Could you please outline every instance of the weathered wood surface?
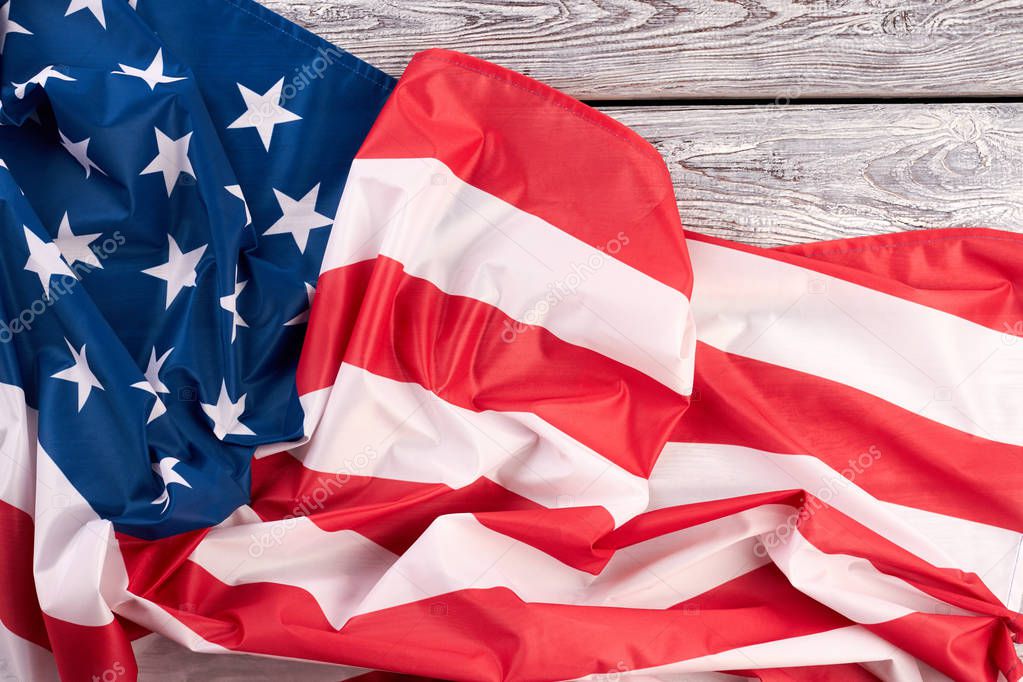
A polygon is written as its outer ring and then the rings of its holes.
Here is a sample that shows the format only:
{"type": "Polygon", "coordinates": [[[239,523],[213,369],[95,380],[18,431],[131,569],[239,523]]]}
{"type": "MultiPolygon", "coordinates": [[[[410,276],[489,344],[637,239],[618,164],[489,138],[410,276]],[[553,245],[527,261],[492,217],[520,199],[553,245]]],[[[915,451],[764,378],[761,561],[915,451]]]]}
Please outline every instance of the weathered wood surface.
{"type": "Polygon", "coordinates": [[[920,228],[982,226],[1023,231],[1023,104],[889,104],[881,105],[841,105],[636,107],[603,109],[650,140],[663,155],[673,177],[683,223],[688,229],[764,246],[920,228]]]}
{"type": "MultiPolygon", "coordinates": [[[[142,663],[139,673],[139,682],[337,682],[353,675],[354,669],[324,664],[259,657],[252,655],[216,655],[196,653],[160,635],[152,634],[132,644],[142,663]]],[[[14,682],[34,682],[26,679],[14,682]]]]}
{"type": "Polygon", "coordinates": [[[609,101],[626,98],[761,98],[778,104],[762,106],[652,106],[606,109],[655,144],[665,157],[674,179],[684,224],[689,228],[752,243],[768,245],[925,227],[984,226],[1023,230],[1023,104],[785,105],[791,97],[831,97],[1023,95],[1023,2],[1016,0],[529,0],[264,0],[266,5],[397,76],[413,53],[432,46],[456,48],[509,66],[584,99],[609,101]]]}
{"type": "Polygon", "coordinates": [[[788,99],[798,97],[962,96],[1023,95],[1023,1],[1008,0],[262,0],[269,7],[397,76],[413,53],[429,47],[455,48],[521,71],[582,99],[729,98],[788,99]]]}

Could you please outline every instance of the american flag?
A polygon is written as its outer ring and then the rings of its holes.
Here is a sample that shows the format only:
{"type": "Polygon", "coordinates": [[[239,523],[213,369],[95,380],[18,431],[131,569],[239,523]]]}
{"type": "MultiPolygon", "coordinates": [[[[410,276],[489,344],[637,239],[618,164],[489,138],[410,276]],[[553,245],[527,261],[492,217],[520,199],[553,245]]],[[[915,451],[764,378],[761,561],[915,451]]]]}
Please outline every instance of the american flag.
{"type": "Polygon", "coordinates": [[[169,667],[179,679],[389,679],[404,676],[458,680],[1018,680],[1023,514],[1023,302],[1019,289],[1023,237],[992,230],[930,230],[766,250],[683,232],[665,164],[650,145],[616,121],[527,77],[452,51],[418,54],[398,83],[246,0],[9,2],[2,57],[4,234],[0,387],[3,402],[0,523],[7,550],[0,605],[2,672],[15,679],[132,680],[169,667]]]}

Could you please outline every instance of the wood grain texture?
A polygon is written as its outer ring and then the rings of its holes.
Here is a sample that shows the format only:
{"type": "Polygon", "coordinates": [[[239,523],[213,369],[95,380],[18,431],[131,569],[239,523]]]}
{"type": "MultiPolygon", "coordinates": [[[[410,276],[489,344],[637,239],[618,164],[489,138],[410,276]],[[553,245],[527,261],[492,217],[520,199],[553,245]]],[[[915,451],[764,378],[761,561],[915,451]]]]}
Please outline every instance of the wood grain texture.
{"type": "Polygon", "coordinates": [[[336,682],[360,674],[363,670],[334,665],[263,657],[245,654],[237,655],[213,655],[194,652],[154,632],[132,643],[140,664],[139,682],[336,682]]]}
{"type": "Polygon", "coordinates": [[[921,228],[981,226],[1023,231],[1023,104],[888,104],[880,105],[704,106],[607,108],[603,109],[650,140],[665,158],[673,178],[683,223],[688,229],[764,246],[921,228]]]}
{"type": "Polygon", "coordinates": [[[797,97],[962,96],[1023,95],[1023,1],[1011,0],[261,0],[271,8],[397,76],[413,53],[432,46],[457,49],[526,73],[582,99],[713,98],[751,98],[786,101],[797,97]]]}

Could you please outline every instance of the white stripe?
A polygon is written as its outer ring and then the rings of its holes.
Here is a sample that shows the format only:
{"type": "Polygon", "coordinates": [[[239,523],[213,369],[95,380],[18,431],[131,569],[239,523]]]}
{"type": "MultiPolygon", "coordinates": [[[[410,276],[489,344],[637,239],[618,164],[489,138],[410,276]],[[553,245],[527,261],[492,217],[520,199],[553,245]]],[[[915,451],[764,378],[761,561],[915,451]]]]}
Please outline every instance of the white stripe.
{"type": "MultiPolygon", "coordinates": [[[[153,632],[158,633],[192,652],[204,654],[221,654],[232,653],[229,649],[205,639],[175,617],[160,604],[144,598],[127,590],[128,580],[126,569],[119,547],[109,555],[106,571],[114,584],[120,586],[120,590],[111,590],[107,600],[117,614],[127,618],[153,632]]],[[[260,523],[262,519],[248,506],[241,506],[215,528],[232,526],[244,523],[260,523]]],[[[187,612],[198,608],[198,604],[170,604],[168,605],[187,612]]]]}
{"type": "MultiPolygon", "coordinates": [[[[709,670],[782,668],[789,667],[861,663],[882,680],[896,682],[942,682],[949,679],[937,671],[860,626],[850,626],[829,631],[746,646],[654,667],[624,672],[626,679],[674,679],[674,676],[709,670]]],[[[579,679],[600,682],[606,676],[594,674],[579,679]]]]}
{"type": "Polygon", "coordinates": [[[296,517],[273,522],[214,528],[202,539],[189,558],[229,586],[269,581],[301,588],[313,595],[334,627],[340,628],[375,585],[376,581],[389,570],[398,557],[354,531],[326,532],[305,517],[296,517]]]}
{"type": "MultiPolygon", "coordinates": [[[[804,490],[839,511],[936,567],[957,569],[974,573],[1007,605],[1021,534],[1010,530],[878,500],[820,460],[812,456],[778,454],[732,445],[690,443],[669,443],[660,456],[650,478],[650,510],[782,490],[804,490]]],[[[865,458],[866,468],[872,464],[865,458]]]]}
{"type": "Polygon", "coordinates": [[[872,624],[885,622],[916,613],[951,615],[976,615],[936,599],[898,578],[880,572],[866,559],[849,555],[823,553],[805,538],[797,528],[780,545],[766,546],[770,557],[796,589],[860,624],[872,624]]]}
{"type": "MultiPolygon", "coordinates": [[[[119,545],[108,555],[105,574],[111,587],[107,590],[106,600],[117,614],[153,632],[166,637],[193,652],[207,654],[219,654],[230,653],[229,649],[206,640],[175,617],[161,605],[128,591],[128,577],[119,545]]],[[[174,609],[191,610],[199,606],[179,603],[166,605],[174,609]]],[[[246,518],[251,518],[255,513],[250,513],[246,518]]]]}
{"type": "Polygon", "coordinates": [[[305,589],[317,600],[331,624],[338,629],[352,617],[462,589],[506,586],[525,601],[641,608],[667,608],[768,563],[754,554],[755,534],[773,529],[780,519],[780,509],[757,510],[666,535],[618,551],[598,576],[566,566],[541,551],[481,525],[471,514],[439,517],[400,558],[351,531],[326,532],[304,517],[262,524],[214,529],[199,543],[190,558],[221,581],[233,585],[266,582],[286,584],[305,589]]]}
{"type": "Polygon", "coordinates": [[[1007,344],[1005,335],[950,314],[827,275],[769,258],[690,239],[688,243],[694,271],[693,311],[699,339],[718,349],[810,374],[853,387],[949,427],[995,441],[1023,446],[1023,344],[1007,344]]]}
{"type": "MultiPolygon", "coordinates": [[[[115,608],[118,614],[153,632],[158,633],[193,652],[204,654],[222,654],[231,653],[231,650],[209,641],[200,636],[158,604],[124,590],[123,594],[124,600],[115,608]]],[[[178,608],[188,608],[187,604],[167,605],[178,608]]],[[[123,570],[123,564],[119,567],[123,570]]]]}
{"type": "MultiPolygon", "coordinates": [[[[99,586],[91,588],[93,593],[102,593],[104,602],[110,605],[114,612],[153,632],[163,636],[192,652],[199,654],[228,654],[234,652],[218,644],[208,641],[175,617],[161,605],[128,591],[128,576],[119,545],[115,545],[106,556],[106,563],[102,571],[103,581],[99,586]]],[[[260,518],[249,506],[241,506],[215,528],[227,527],[244,523],[260,523],[260,518]]],[[[198,609],[198,604],[167,604],[175,609],[187,610],[198,609]]]]}
{"type": "MultiPolygon", "coordinates": [[[[40,607],[49,616],[83,626],[107,626],[113,621],[113,609],[152,630],[176,634],[181,642],[191,644],[196,651],[227,651],[203,640],[155,604],[127,592],[127,574],[110,522],[100,518],[35,439],[36,411],[26,408],[21,389],[0,384],[0,400],[11,409],[4,412],[16,418],[4,423],[2,459],[10,462],[12,475],[0,482],[4,486],[3,500],[34,516],[33,557],[33,575],[40,607]]],[[[48,679],[44,676],[27,675],[22,679],[48,679]]],[[[43,655],[29,651],[33,658],[43,655]]]]}
{"type": "Polygon", "coordinates": [[[0,622],[0,682],[57,682],[59,678],[54,658],[51,652],[13,633],[0,622]]]}
{"type": "MultiPolygon", "coordinates": [[[[784,505],[766,505],[618,550],[598,577],[566,566],[541,551],[482,526],[471,515],[455,515],[439,518],[384,576],[359,609],[363,613],[461,589],[497,587],[509,588],[525,601],[582,605],[664,609],[756,567],[752,540],[778,528],[792,510],[784,505]],[[712,560],[714,554],[724,551],[733,553],[729,560],[712,560]],[[741,566],[739,555],[751,557],[741,566]],[[729,574],[720,573],[727,566],[734,567],[729,574]]],[[[869,562],[853,557],[823,554],[795,532],[780,546],[770,549],[770,556],[797,588],[853,619],[864,618],[863,622],[884,622],[918,610],[947,613],[956,611],[900,580],[878,572],[869,562]]]]}
{"type": "MultiPolygon", "coordinates": [[[[35,439],[35,412],[29,408],[20,415],[14,410],[7,412],[26,422],[4,431],[4,454],[28,455],[29,462],[19,459],[13,469],[15,486],[8,484],[3,499],[34,516],[33,574],[40,607],[49,616],[83,626],[106,626],[112,622],[114,610],[145,627],[164,634],[195,651],[222,653],[228,650],[204,640],[154,603],[127,592],[127,573],[110,522],[99,517],[35,439]],[[21,505],[14,498],[24,488],[30,492],[21,494],[21,505]],[[34,440],[25,441],[26,434],[34,440]]],[[[42,654],[33,650],[21,646],[19,656],[29,656],[32,666],[42,654]]],[[[3,393],[4,385],[0,384],[0,399],[7,401],[14,392],[3,393]]],[[[22,679],[48,679],[43,671],[38,675],[25,675],[22,679]]],[[[22,397],[21,401],[7,404],[25,407],[22,397]]]]}
{"type": "MultiPolygon", "coordinates": [[[[508,588],[526,602],[654,609],[665,609],[700,594],[768,562],[753,550],[758,538],[779,529],[792,509],[783,505],[767,505],[662,536],[617,551],[599,576],[575,569],[529,545],[487,528],[469,514],[440,516],[401,557],[397,557],[352,531],[326,532],[305,518],[214,529],[194,550],[191,559],[225,583],[236,585],[272,581],[301,587],[314,596],[333,626],[339,628],[352,617],[465,589],[508,588]]],[[[866,560],[851,556],[822,553],[795,531],[781,544],[768,549],[771,557],[796,588],[857,622],[876,624],[914,613],[965,613],[930,597],[902,580],[879,572],[866,560]]]]}
{"type": "Polygon", "coordinates": [[[104,569],[108,560],[115,557],[120,562],[120,555],[111,522],[99,518],[41,446],[37,444],[37,493],[36,498],[33,570],[39,602],[43,611],[53,617],[79,625],[102,626],[113,621],[113,614],[104,599],[104,594],[116,593],[123,588],[115,573],[104,569]]]}
{"type": "Polygon", "coordinates": [[[27,407],[23,390],[19,387],[0,383],[0,499],[30,515],[34,515],[35,467],[35,446],[37,439],[37,413],[27,407]]]}
{"type": "Polygon", "coordinates": [[[925,537],[951,557],[952,561],[942,567],[958,568],[976,574],[1004,604],[1018,612],[1020,604],[1013,600],[1014,578],[1018,582],[1020,577],[1017,572],[1018,552],[1023,535],[1014,531],[967,520],[894,504],[885,504],[889,510],[917,532],[918,536],[925,537]]]}
{"type": "Polygon", "coordinates": [[[1014,611],[1019,612],[1023,612],[1023,537],[1014,552],[1012,573],[1010,579],[1009,595],[1007,601],[1008,606],[1014,611]]]}
{"type": "MultiPolygon", "coordinates": [[[[236,585],[264,582],[289,584],[306,590],[315,598],[331,624],[338,629],[352,617],[467,589],[508,588],[525,602],[591,606],[664,609],[705,592],[766,563],[754,550],[757,539],[781,526],[791,509],[783,505],[765,505],[618,550],[598,576],[566,566],[538,549],[483,526],[469,513],[439,517],[400,558],[349,531],[326,532],[305,518],[214,529],[196,548],[190,559],[225,583],[236,585]],[[256,553],[249,548],[259,545],[264,549],[256,553]]],[[[770,550],[770,557],[797,589],[845,616],[862,623],[885,622],[917,612],[951,614],[968,613],[939,601],[898,579],[879,572],[864,558],[821,553],[796,531],[770,550]]]]}
{"type": "Polygon", "coordinates": [[[344,363],[324,404],[319,391],[301,397],[308,416],[319,405],[323,411],[316,432],[308,444],[295,448],[292,453],[311,469],[337,475],[337,481],[324,484],[331,489],[344,483],[347,474],[464,487],[483,477],[546,507],[604,506],[618,525],[643,511],[647,505],[647,482],[571,438],[532,413],[475,411],[452,405],[417,384],[395,381],[344,363]]]}
{"type": "MultiPolygon", "coordinates": [[[[641,239],[641,235],[620,235],[609,241],[606,253],[583,242],[543,220],[462,181],[437,159],[357,159],[352,166],[323,262],[322,271],[384,255],[402,263],[407,273],[429,281],[447,293],[469,297],[490,304],[517,321],[541,326],[570,343],[593,350],[632,367],[683,394],[691,393],[695,341],[686,296],[609,255],[628,248],[626,240],[641,239]]],[[[514,330],[508,330],[507,340],[514,342],[514,330]]]]}

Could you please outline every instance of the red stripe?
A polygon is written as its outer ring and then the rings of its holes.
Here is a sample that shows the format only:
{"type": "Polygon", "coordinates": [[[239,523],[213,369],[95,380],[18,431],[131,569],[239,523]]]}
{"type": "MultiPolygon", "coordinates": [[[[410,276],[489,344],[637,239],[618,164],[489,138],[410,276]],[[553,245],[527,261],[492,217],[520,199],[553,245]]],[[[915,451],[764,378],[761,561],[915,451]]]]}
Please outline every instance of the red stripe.
{"type": "Polygon", "coordinates": [[[729,671],[733,674],[753,677],[763,682],[880,682],[880,679],[861,666],[851,663],[822,666],[811,666],[765,669],[742,671],[729,671]]]}
{"type": "MultiPolygon", "coordinates": [[[[172,580],[178,571],[190,563],[188,558],[205,536],[211,531],[209,527],[155,540],[146,540],[118,532],[116,536],[124,564],[128,572],[130,590],[136,594],[143,595],[157,589],[162,583],[172,580]]],[[[176,606],[188,610],[192,606],[185,602],[178,602],[176,606]]]]}
{"type": "Polygon", "coordinates": [[[613,519],[604,508],[583,508],[549,509],[516,494],[485,478],[456,490],[442,484],[417,483],[343,474],[338,476],[308,469],[286,452],[254,461],[252,468],[252,506],[265,521],[304,516],[326,531],[354,530],[396,554],[403,554],[436,518],[449,514],[474,513],[482,525],[535,547],[575,568],[596,574],[603,568],[614,552],[595,548],[594,544],[614,527],[613,519]]]}
{"type": "Polygon", "coordinates": [[[1000,671],[1007,680],[1018,680],[1023,673],[1023,668],[1013,646],[1011,637],[1004,623],[992,618],[915,613],[893,621],[867,626],[871,631],[954,679],[959,680],[995,681],[1000,671]]]}
{"type": "MultiPolygon", "coordinates": [[[[790,506],[793,510],[792,527],[787,527],[785,533],[798,528],[801,534],[821,552],[861,557],[869,561],[881,572],[901,579],[925,593],[954,606],[1010,621],[1016,614],[1004,607],[976,574],[955,569],[935,567],[804,491],[787,490],[671,507],[642,514],[597,542],[595,548],[605,555],[641,542],[769,504],[790,506]]],[[[779,533],[779,541],[786,539],[779,533]]]]}
{"type": "MultiPolygon", "coordinates": [[[[800,491],[780,491],[738,498],[669,508],[642,515],[613,533],[601,543],[603,548],[612,550],[767,504],[784,504],[805,512],[796,517],[797,526],[806,539],[822,552],[862,557],[870,562],[880,571],[898,578],[945,603],[980,614],[972,618],[958,617],[957,628],[950,629],[945,621],[934,621],[938,631],[928,633],[931,645],[912,649],[912,654],[945,671],[962,671],[972,666],[979,670],[989,665],[986,651],[997,652],[1011,646],[1012,634],[1023,631],[1017,614],[1003,606],[975,574],[952,569],[934,567],[817,499],[800,491]],[[974,648],[978,628],[987,638],[980,649],[974,648]],[[965,651],[950,656],[947,651],[960,647],[965,651]]],[[[884,625],[879,634],[904,649],[901,640],[914,637],[918,629],[930,625],[931,621],[913,620],[901,625],[901,618],[884,625]],[[891,640],[890,633],[900,634],[900,640],[891,640]]],[[[1004,672],[1012,666],[1001,653],[996,659],[1004,672]]]]}
{"type": "Polygon", "coordinates": [[[0,499],[0,544],[4,549],[4,559],[0,564],[0,620],[6,628],[16,635],[47,649],[51,649],[38,599],[33,574],[33,548],[34,525],[32,516],[0,499]]]}
{"type": "MultiPolygon", "coordinates": [[[[571,520],[562,524],[563,532],[556,533],[558,513],[575,510],[524,510],[500,513],[494,508],[500,505],[482,495],[451,492],[450,508],[436,486],[369,479],[348,480],[354,488],[340,491],[312,512],[310,519],[329,530],[351,527],[379,541],[383,529],[401,534],[401,545],[388,547],[401,553],[437,515],[459,511],[480,512],[484,509],[496,510],[476,517],[493,529],[526,542],[571,565],[597,573],[618,549],[766,504],[783,504],[805,513],[795,517],[802,534],[822,552],[862,557],[872,562],[878,570],[902,579],[943,602],[1011,623],[1014,614],[1003,607],[975,574],[934,567],[802,491],[784,491],[670,508],[644,514],[611,534],[592,521],[571,520]],[[441,496],[427,501],[431,513],[415,514],[415,492],[441,496]],[[414,529],[407,535],[399,532],[395,518],[408,519],[414,529]],[[413,496],[396,504],[388,498],[403,488],[413,496]]],[[[285,491],[297,480],[315,481],[320,474],[309,471],[296,475],[303,467],[294,460],[287,465],[288,455],[278,455],[274,466],[260,461],[254,469],[254,482],[265,480],[268,489],[276,487],[286,492],[279,496],[286,505],[294,498],[285,491]],[[271,483],[290,480],[290,484],[271,483]]],[[[501,488],[489,482],[479,490],[494,493],[492,500],[501,500],[501,488]]],[[[948,667],[949,662],[940,658],[932,663],[948,667]]],[[[268,518],[282,518],[279,508],[268,518]]]]}
{"type": "MultiPolygon", "coordinates": [[[[357,617],[338,633],[328,624],[315,600],[302,589],[269,583],[228,587],[185,559],[201,536],[198,532],[188,537],[149,542],[122,539],[122,549],[131,579],[130,591],[157,602],[208,640],[233,649],[378,668],[393,666],[398,672],[446,677],[484,659],[497,667],[475,670],[470,677],[504,679],[509,670],[525,666],[515,676],[537,675],[555,659],[568,666],[558,670],[557,677],[573,677],[602,670],[590,666],[594,656],[609,652],[641,652],[627,659],[599,660],[599,666],[628,660],[634,670],[754,643],[808,634],[846,625],[850,622],[794,590],[773,565],[763,567],[665,611],[525,604],[505,590],[468,590],[357,617]],[[649,647],[645,643],[668,630],[679,633],[679,639],[649,647]],[[556,652],[532,638],[557,641],[556,652]],[[734,635],[749,630],[759,633],[754,640],[734,635]],[[389,648],[398,641],[403,654],[389,648]],[[506,644],[513,631],[520,639],[506,644]],[[678,620],[678,613],[698,617],[678,620]]],[[[966,680],[965,671],[989,669],[988,651],[1004,672],[1014,664],[1005,655],[1009,631],[1008,618],[978,616],[941,620],[902,619],[869,628],[943,671],[966,680]],[[909,650],[900,639],[926,636],[929,644],[909,650]]],[[[983,599],[957,596],[954,589],[937,583],[964,580],[960,573],[932,568],[867,530],[843,526],[838,511],[822,509],[801,523],[800,529],[824,551],[867,556],[933,594],[947,588],[951,603],[982,610],[1009,612],[983,603],[983,599]]],[[[695,524],[769,502],[798,504],[803,495],[775,493],[773,499],[766,495],[655,511],[611,534],[609,545],[622,546],[695,524]]]]}
{"type": "Polygon", "coordinates": [[[452,404],[471,410],[517,411],[530,412],[629,471],[646,477],[689,400],[642,373],[590,350],[567,343],[541,327],[521,325],[492,306],[470,298],[446,294],[426,280],[407,275],[397,261],[380,256],[369,271],[365,262],[323,273],[299,368],[299,390],[303,393],[332,383],[341,360],[393,380],[417,383],[452,404]],[[512,325],[520,332],[508,343],[504,335],[512,325]],[[365,299],[355,300],[352,292],[364,292],[365,299]],[[359,309],[357,319],[344,310],[359,309]]]}
{"type": "MultiPolygon", "coordinates": [[[[404,553],[435,519],[448,514],[471,513],[485,526],[526,543],[577,569],[599,573],[617,550],[673,532],[732,515],[765,504],[786,504],[797,510],[808,506],[802,491],[785,491],[676,507],[644,514],[612,533],[613,522],[605,510],[590,508],[548,509],[523,498],[484,478],[457,490],[441,484],[428,484],[346,475],[339,477],[307,468],[285,452],[253,462],[253,507],[265,521],[304,516],[326,531],[354,530],[398,555],[404,553]]],[[[894,546],[872,546],[861,538],[874,533],[817,501],[813,529],[826,520],[825,531],[816,533],[824,551],[852,553],[869,557],[872,549],[888,560],[894,546]],[[846,533],[854,532],[858,535],[841,543],[830,542],[826,531],[846,533]]],[[[970,583],[976,598],[997,603],[974,576],[970,583]]],[[[928,566],[911,555],[900,551],[894,554],[904,563],[915,559],[914,570],[924,570],[928,566]]]]}
{"type": "Polygon", "coordinates": [[[764,505],[775,504],[798,506],[802,492],[794,490],[776,491],[740,497],[714,500],[693,504],[673,506],[644,513],[634,518],[602,539],[598,546],[600,549],[612,551],[667,534],[723,518],[764,505]]]}
{"type": "MultiPolygon", "coordinates": [[[[1005,616],[956,616],[915,613],[883,623],[863,626],[881,637],[955,679],[995,679],[999,670],[1009,679],[1017,679],[1022,670],[1013,646],[1012,620],[1017,615],[1001,607],[988,606],[988,610],[1001,612],[1005,616]]],[[[850,526],[840,530],[835,524],[839,511],[827,510],[810,517],[809,521],[800,525],[800,530],[807,529],[812,541],[818,548],[831,553],[857,553],[858,549],[866,548],[866,558],[874,557],[885,567],[885,559],[901,552],[912,559],[913,568],[923,568],[927,565],[865,529],[860,533],[850,526]],[[819,530],[812,529],[813,524],[819,524],[819,530]]],[[[954,576],[956,572],[931,568],[922,576],[900,566],[909,576],[909,583],[922,586],[921,578],[928,579],[938,576],[954,576]]],[[[984,604],[972,602],[983,609],[984,604]]],[[[844,523],[855,524],[849,518],[844,523]]]]}
{"type": "MultiPolygon", "coordinates": [[[[465,590],[356,617],[337,632],[329,625],[315,599],[302,589],[274,583],[226,586],[193,562],[179,564],[177,570],[157,580],[140,569],[138,552],[125,555],[133,591],[155,602],[207,640],[235,650],[310,659],[448,679],[494,680],[515,679],[564,679],[594,673],[649,667],[761,642],[815,633],[847,625],[847,621],[791,588],[774,567],[764,567],[669,610],[652,610],[524,603],[507,589],[465,590]]],[[[160,553],[164,540],[147,544],[147,553],[160,553]]]]}
{"type": "Polygon", "coordinates": [[[98,678],[102,680],[116,679],[120,682],[132,682],[138,678],[138,670],[129,638],[120,621],[116,620],[105,626],[83,626],[44,615],[46,627],[53,645],[54,655],[62,682],[93,682],[98,678]]]}
{"type": "Polygon", "coordinates": [[[1004,606],[975,573],[949,568],[939,568],[932,565],[811,495],[805,495],[800,508],[802,513],[797,524],[801,534],[816,547],[825,553],[858,556],[868,560],[881,572],[900,578],[920,590],[948,604],[978,613],[1010,620],[1016,615],[1004,606]]]}
{"type": "Polygon", "coordinates": [[[369,288],[378,264],[377,260],[367,260],[322,273],[317,282],[317,288],[296,373],[296,384],[299,395],[304,395],[333,385],[355,330],[356,324],[363,313],[363,305],[369,295],[369,288]]]}
{"type": "Polygon", "coordinates": [[[730,444],[783,454],[807,454],[817,457],[837,471],[853,477],[857,485],[883,500],[1023,532],[1023,508],[1019,503],[1019,490],[1023,489],[1023,467],[1018,466],[1023,449],[970,435],[927,419],[864,392],[822,378],[729,353],[701,343],[697,346],[693,402],[671,436],[671,441],[730,444]],[[865,468],[856,461],[865,452],[877,461],[865,468]]]}
{"type": "MultiPolygon", "coordinates": [[[[793,493],[784,501],[802,509],[812,507],[815,511],[799,518],[798,529],[808,540],[822,552],[864,557],[880,571],[894,576],[948,604],[976,612],[979,616],[953,616],[929,614],[913,614],[883,623],[863,626],[955,679],[994,679],[999,670],[1009,679],[1017,679],[1019,662],[1012,645],[1014,633],[1023,632],[1018,615],[1002,606],[976,575],[951,569],[936,568],[812,497],[801,493],[793,493]]],[[[652,513],[663,520],[691,510],[675,508],[652,513]]],[[[763,504],[763,496],[749,496],[747,503],[763,504]]],[[[635,535],[627,525],[620,530],[620,536],[635,535]]],[[[720,510],[721,500],[711,504],[720,510]]]]}
{"type": "Polygon", "coordinates": [[[600,250],[622,231],[631,238],[630,247],[614,257],[688,295],[693,284],[672,182],[662,159],[649,143],[622,124],[565,95],[524,76],[454,51],[430,50],[414,56],[357,156],[361,158],[436,158],[446,164],[460,179],[552,224],[600,250]]]}
{"type": "Polygon", "coordinates": [[[401,674],[382,671],[372,671],[367,673],[346,679],[346,682],[431,682],[435,680],[442,682],[446,682],[438,678],[432,678],[401,674]]]}
{"type": "Polygon", "coordinates": [[[598,574],[618,550],[657,537],[742,512],[766,504],[783,504],[803,513],[796,518],[803,535],[823,552],[859,556],[870,560],[880,571],[902,578],[935,597],[965,609],[1002,616],[1011,615],[976,575],[957,570],[936,568],[804,491],[781,491],[674,507],[643,514],[612,533],[613,520],[603,508],[548,509],[512,493],[486,478],[463,488],[321,472],[310,470],[285,452],[252,462],[252,506],[265,521],[304,516],[326,531],[354,530],[398,555],[407,550],[435,519],[448,514],[473,513],[484,526],[532,546],[577,569],[598,574]]]}
{"type": "Polygon", "coordinates": [[[998,331],[1023,336],[1023,282],[1020,277],[1020,264],[1023,260],[1023,236],[1005,231],[974,228],[921,230],[764,249],[734,243],[703,235],[687,234],[687,238],[707,242],[777,260],[832,276],[963,318],[998,331]]]}
{"type": "Polygon", "coordinates": [[[136,678],[137,671],[130,641],[147,632],[142,628],[119,618],[104,626],[82,626],[43,614],[39,604],[33,573],[33,539],[35,530],[33,517],[0,499],[0,544],[5,550],[4,561],[0,561],[0,621],[13,634],[53,652],[62,680],[93,680],[93,676],[111,670],[118,675],[116,679],[128,682],[136,678]]]}

